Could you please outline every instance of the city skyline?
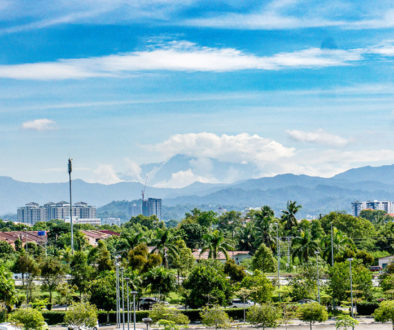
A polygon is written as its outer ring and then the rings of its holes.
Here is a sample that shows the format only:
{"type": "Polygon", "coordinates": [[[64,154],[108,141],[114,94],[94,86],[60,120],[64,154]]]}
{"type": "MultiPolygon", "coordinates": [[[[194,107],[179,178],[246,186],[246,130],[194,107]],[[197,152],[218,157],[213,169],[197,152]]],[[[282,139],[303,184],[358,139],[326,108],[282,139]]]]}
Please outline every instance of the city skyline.
{"type": "Polygon", "coordinates": [[[184,186],[193,182],[221,182],[212,172],[212,160],[256,166],[259,177],[284,173],[306,174],[327,177],[351,168],[369,165],[394,164],[392,141],[394,85],[392,78],[394,4],[383,0],[366,4],[352,1],[326,1],[320,2],[289,0],[244,3],[237,1],[205,3],[195,0],[167,2],[162,0],[139,1],[53,2],[50,6],[41,0],[30,4],[18,1],[0,1],[0,84],[0,120],[2,159],[0,174],[24,181],[41,182],[61,182],[67,180],[66,161],[69,156],[74,159],[73,178],[108,184],[122,181],[123,175],[142,183],[141,164],[165,161],[180,153],[194,159],[193,166],[176,171],[162,186],[184,186]]]}

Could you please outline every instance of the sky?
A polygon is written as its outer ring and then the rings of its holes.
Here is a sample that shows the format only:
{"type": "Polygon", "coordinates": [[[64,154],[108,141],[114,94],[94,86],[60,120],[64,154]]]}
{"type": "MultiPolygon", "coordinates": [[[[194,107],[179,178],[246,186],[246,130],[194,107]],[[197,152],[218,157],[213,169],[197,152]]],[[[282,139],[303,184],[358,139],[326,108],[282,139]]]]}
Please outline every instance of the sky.
{"type": "MultiPolygon", "coordinates": [[[[246,1],[154,0],[56,0],[50,1],[0,0],[0,175],[10,176],[18,180],[37,182],[58,182],[67,180],[67,158],[74,158],[74,176],[88,181],[109,184],[121,181],[125,173],[131,179],[142,180],[140,164],[165,161],[177,154],[185,154],[202,162],[211,159],[237,164],[252,164],[259,169],[258,176],[270,176],[282,173],[306,174],[328,177],[353,167],[394,163],[393,101],[394,97],[393,67],[394,51],[394,2],[385,0],[369,2],[342,0],[319,1],[303,0],[246,1]]],[[[191,168],[173,174],[171,185],[180,186],[197,181],[216,181],[209,173],[196,175],[191,168]]]]}

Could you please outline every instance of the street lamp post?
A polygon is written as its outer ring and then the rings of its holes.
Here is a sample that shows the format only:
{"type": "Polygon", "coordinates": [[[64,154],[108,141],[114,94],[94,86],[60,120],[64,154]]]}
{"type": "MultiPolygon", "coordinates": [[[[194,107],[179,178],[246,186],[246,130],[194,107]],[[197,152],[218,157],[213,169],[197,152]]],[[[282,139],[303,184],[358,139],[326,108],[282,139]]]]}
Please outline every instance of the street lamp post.
{"type": "Polygon", "coordinates": [[[124,305],[124,269],[123,267],[119,270],[121,270],[121,290],[122,308],[122,326],[123,330],[125,330],[125,324],[124,305]]]}
{"type": "Polygon", "coordinates": [[[68,160],[68,165],[69,183],[69,189],[70,207],[70,216],[71,234],[71,246],[72,254],[74,254],[74,246],[73,227],[72,208],[72,181],[71,177],[72,169],[72,160],[70,157],[68,160]]]}
{"type": "Polygon", "coordinates": [[[347,259],[349,262],[350,279],[350,284],[351,300],[351,314],[352,318],[354,318],[353,307],[353,297],[352,280],[352,264],[353,258],[349,258],[347,259]]]}
{"type": "Polygon", "coordinates": [[[319,251],[315,251],[316,258],[317,274],[317,281],[318,297],[318,301],[320,305],[320,290],[319,273],[319,269],[318,258],[320,253],[319,251]]]}
{"type": "Polygon", "coordinates": [[[131,293],[133,296],[133,327],[134,325],[133,330],[136,330],[136,309],[135,298],[137,294],[137,291],[131,291],[131,293]]]}
{"type": "Polygon", "coordinates": [[[116,275],[116,328],[120,328],[120,314],[119,291],[119,268],[120,264],[118,260],[121,257],[119,256],[115,256],[116,275]]]}
{"type": "Polygon", "coordinates": [[[129,292],[129,282],[130,278],[125,278],[126,284],[127,291],[126,289],[127,295],[127,329],[130,330],[130,309],[129,292]]]}

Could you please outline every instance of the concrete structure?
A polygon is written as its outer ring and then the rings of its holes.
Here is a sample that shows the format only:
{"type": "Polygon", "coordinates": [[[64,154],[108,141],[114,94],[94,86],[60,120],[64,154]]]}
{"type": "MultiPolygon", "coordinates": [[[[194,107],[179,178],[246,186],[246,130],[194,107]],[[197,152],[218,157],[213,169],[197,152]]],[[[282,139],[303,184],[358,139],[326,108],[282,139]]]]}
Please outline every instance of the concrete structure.
{"type": "Polygon", "coordinates": [[[352,205],[353,215],[357,217],[363,209],[364,210],[368,209],[375,210],[381,210],[387,213],[392,213],[394,210],[394,203],[390,201],[381,201],[375,200],[373,201],[361,201],[363,202],[357,201],[353,202],[352,205]]]}
{"type": "MultiPolygon", "coordinates": [[[[31,202],[27,204],[23,207],[18,208],[17,214],[17,218],[19,222],[30,224],[34,224],[40,221],[47,221],[55,219],[63,220],[70,217],[70,203],[63,201],[59,201],[61,202],[55,203],[51,202],[47,203],[42,206],[36,203],[31,202]]],[[[77,218],[84,219],[89,219],[96,218],[96,208],[91,206],[86,203],[82,202],[78,202],[73,205],[72,210],[72,216],[77,218]]]]}
{"type": "MultiPolygon", "coordinates": [[[[96,226],[100,226],[101,224],[101,219],[99,218],[84,218],[74,217],[73,215],[73,224],[88,224],[96,226]]],[[[66,218],[65,221],[66,223],[70,223],[70,218],[66,218]]]]}
{"type": "Polygon", "coordinates": [[[149,216],[156,215],[158,219],[161,219],[162,199],[150,198],[147,199],[149,200],[142,200],[142,214],[145,216],[149,216]]]}
{"type": "Polygon", "coordinates": [[[378,260],[379,266],[383,268],[387,267],[388,265],[393,263],[394,261],[394,255],[389,256],[380,258],[378,258],[378,260]]]}

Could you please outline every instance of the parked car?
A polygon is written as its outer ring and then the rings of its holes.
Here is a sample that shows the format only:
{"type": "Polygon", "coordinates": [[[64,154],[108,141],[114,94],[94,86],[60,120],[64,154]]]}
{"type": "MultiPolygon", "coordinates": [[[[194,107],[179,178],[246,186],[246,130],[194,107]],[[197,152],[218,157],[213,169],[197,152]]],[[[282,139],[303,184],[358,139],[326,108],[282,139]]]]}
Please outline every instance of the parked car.
{"type": "Polygon", "coordinates": [[[245,300],[245,302],[241,299],[233,299],[230,304],[230,308],[247,308],[253,306],[254,304],[253,302],[249,300],[245,300]]]}
{"type": "Polygon", "coordinates": [[[9,323],[0,323],[0,330],[22,330],[22,329],[13,325],[9,323]]]}
{"type": "Polygon", "coordinates": [[[382,269],[382,267],[380,266],[371,266],[370,265],[369,270],[374,272],[377,271],[381,271],[382,269]]]}
{"type": "Polygon", "coordinates": [[[158,303],[160,302],[158,298],[152,297],[144,297],[139,300],[139,308],[143,310],[150,310],[154,304],[158,303]]]}

